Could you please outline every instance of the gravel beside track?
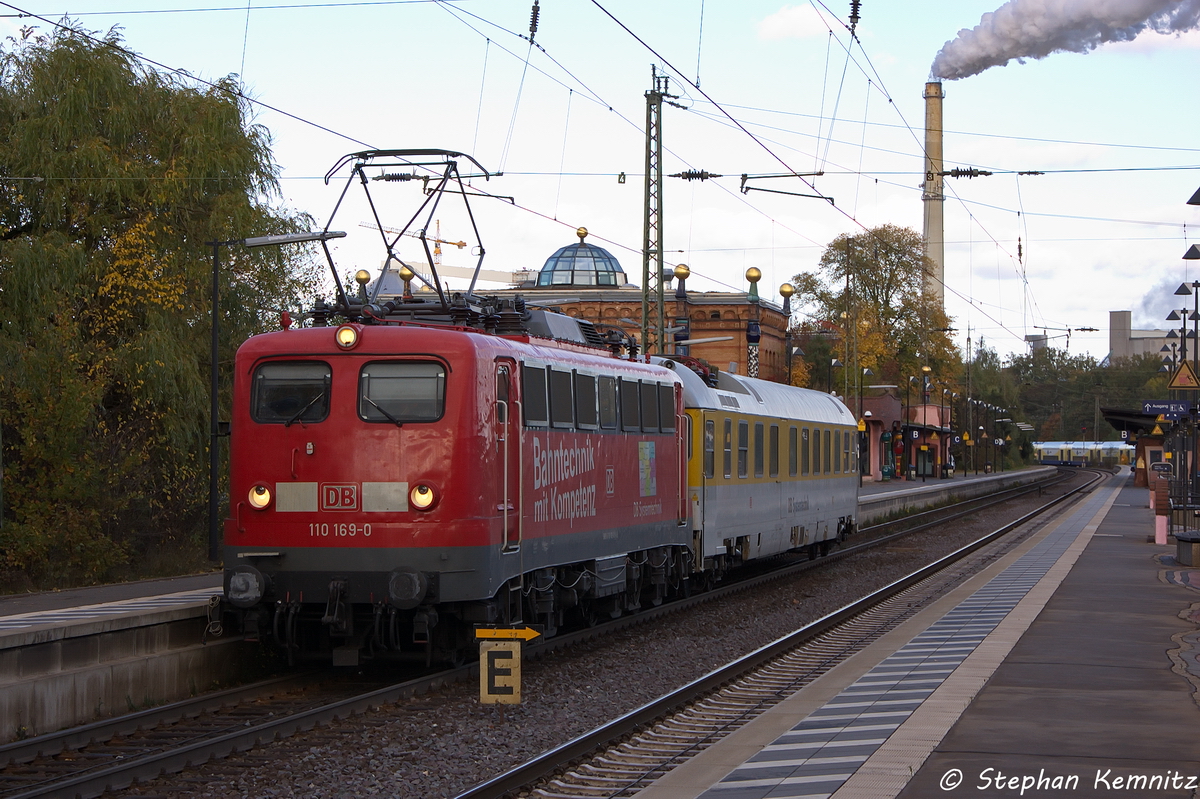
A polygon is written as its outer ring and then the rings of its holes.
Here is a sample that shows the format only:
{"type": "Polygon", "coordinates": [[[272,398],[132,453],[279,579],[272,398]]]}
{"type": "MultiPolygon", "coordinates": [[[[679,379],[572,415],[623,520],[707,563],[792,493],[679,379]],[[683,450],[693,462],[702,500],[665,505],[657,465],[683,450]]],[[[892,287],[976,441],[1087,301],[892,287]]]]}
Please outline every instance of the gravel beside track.
{"type": "MultiPolygon", "coordinates": [[[[234,756],[135,786],[114,796],[213,798],[218,797],[454,797],[460,792],[637,707],[904,576],[1045,503],[1062,491],[1054,488],[1043,496],[1034,493],[888,546],[775,583],[757,591],[701,605],[698,609],[535,659],[527,655],[522,665],[522,706],[480,706],[476,681],[464,682],[234,756]]],[[[1024,534],[1019,531],[973,555],[982,568],[1017,544],[1024,534]]]]}

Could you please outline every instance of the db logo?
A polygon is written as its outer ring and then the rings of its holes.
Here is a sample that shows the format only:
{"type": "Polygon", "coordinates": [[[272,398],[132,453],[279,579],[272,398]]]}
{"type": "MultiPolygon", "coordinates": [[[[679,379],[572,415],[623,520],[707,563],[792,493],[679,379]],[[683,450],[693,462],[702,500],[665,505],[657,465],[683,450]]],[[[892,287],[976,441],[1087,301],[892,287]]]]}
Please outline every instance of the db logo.
{"type": "Polygon", "coordinates": [[[356,484],[321,484],[321,509],[334,511],[343,510],[357,510],[358,506],[357,494],[358,488],[356,484]]]}

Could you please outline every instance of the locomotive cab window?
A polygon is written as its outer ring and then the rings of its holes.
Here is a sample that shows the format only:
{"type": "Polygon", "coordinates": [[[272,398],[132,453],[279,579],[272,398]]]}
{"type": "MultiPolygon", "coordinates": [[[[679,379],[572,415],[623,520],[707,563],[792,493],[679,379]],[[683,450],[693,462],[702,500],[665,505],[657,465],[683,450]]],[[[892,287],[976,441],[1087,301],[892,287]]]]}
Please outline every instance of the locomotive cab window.
{"type": "Polygon", "coordinates": [[[251,415],[254,421],[259,423],[291,425],[296,422],[309,423],[320,422],[328,416],[331,378],[331,367],[324,362],[273,362],[260,365],[254,373],[251,403],[251,415]]]}
{"type": "Polygon", "coordinates": [[[429,422],[439,420],[444,412],[445,371],[439,363],[406,361],[369,362],[361,371],[359,385],[359,416],[366,421],[400,424],[406,422],[429,422]]]}

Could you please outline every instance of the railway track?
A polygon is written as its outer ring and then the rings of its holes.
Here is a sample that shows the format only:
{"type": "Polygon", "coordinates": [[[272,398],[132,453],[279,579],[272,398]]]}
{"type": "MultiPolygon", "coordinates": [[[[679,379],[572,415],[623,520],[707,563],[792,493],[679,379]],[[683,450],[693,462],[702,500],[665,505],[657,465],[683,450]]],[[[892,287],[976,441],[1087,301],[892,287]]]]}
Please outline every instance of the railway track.
{"type": "MultiPolygon", "coordinates": [[[[294,675],[188,700],[0,747],[0,799],[64,796],[91,797],[166,773],[171,773],[238,752],[429,691],[446,684],[477,677],[477,668],[472,665],[396,683],[385,679],[320,679],[316,674],[294,675]]],[[[738,592],[880,546],[967,513],[1040,488],[1035,485],[963,504],[914,515],[861,531],[869,540],[815,561],[798,561],[778,570],[718,588],[683,601],[651,609],[584,630],[566,633],[526,651],[532,657],[687,609],[691,605],[738,592]]]]}
{"type": "Polygon", "coordinates": [[[963,559],[1075,495],[1091,491],[1106,475],[1097,472],[1092,480],[920,570],[785,637],[593,731],[459,795],[456,799],[499,799],[516,795],[552,799],[595,799],[630,796],[780,702],[924,608],[962,580],[961,571],[975,571],[963,559]]]}

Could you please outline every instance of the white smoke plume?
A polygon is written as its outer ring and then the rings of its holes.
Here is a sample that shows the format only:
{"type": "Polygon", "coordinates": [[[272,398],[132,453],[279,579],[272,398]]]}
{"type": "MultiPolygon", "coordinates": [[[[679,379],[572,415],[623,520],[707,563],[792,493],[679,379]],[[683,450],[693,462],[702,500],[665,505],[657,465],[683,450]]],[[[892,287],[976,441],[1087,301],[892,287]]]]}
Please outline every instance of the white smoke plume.
{"type": "Polygon", "coordinates": [[[984,14],[979,25],[970,30],[964,29],[936,55],[931,69],[933,77],[950,80],[971,76],[991,67],[1026,58],[1042,58],[1056,52],[1086,53],[1105,43],[1132,40],[1143,32],[1180,33],[1200,27],[1200,0],[1009,0],[995,12],[984,14]]]}

